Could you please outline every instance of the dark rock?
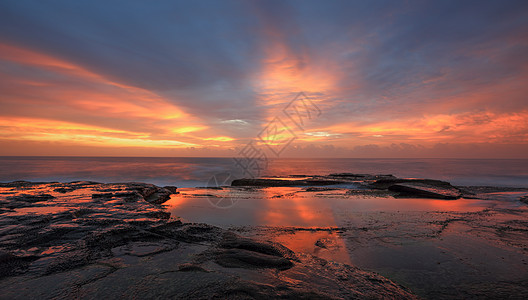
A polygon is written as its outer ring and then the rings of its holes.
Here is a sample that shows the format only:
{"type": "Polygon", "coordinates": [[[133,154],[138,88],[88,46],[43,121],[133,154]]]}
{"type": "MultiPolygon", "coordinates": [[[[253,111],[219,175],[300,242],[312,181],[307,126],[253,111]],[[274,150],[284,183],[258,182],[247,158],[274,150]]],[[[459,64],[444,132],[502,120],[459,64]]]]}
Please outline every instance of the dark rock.
{"type": "Polygon", "coordinates": [[[229,249],[227,250],[220,250],[216,253],[215,262],[220,265],[227,268],[275,268],[281,270],[285,270],[293,267],[293,263],[289,260],[285,258],[272,255],[269,255],[257,252],[240,249],[229,249]]]}
{"type": "Polygon", "coordinates": [[[334,173],[327,176],[332,177],[333,177],[352,180],[368,180],[389,179],[395,179],[396,177],[391,174],[374,174],[376,175],[369,174],[365,174],[345,173],[334,173]]]}
{"type": "Polygon", "coordinates": [[[216,227],[207,224],[201,223],[190,223],[183,226],[181,229],[187,233],[193,234],[197,234],[208,233],[216,229],[216,227]]]}
{"type": "Polygon", "coordinates": [[[292,180],[270,179],[262,179],[244,178],[242,179],[236,179],[232,181],[231,186],[251,186],[274,187],[278,187],[301,186],[318,186],[333,185],[347,183],[347,181],[344,181],[332,179],[323,179],[325,178],[317,179],[308,179],[292,180]]]}
{"type": "Polygon", "coordinates": [[[63,228],[59,227],[51,227],[47,226],[41,229],[35,228],[32,230],[24,232],[24,236],[19,238],[18,241],[19,245],[24,247],[41,246],[50,246],[56,243],[64,242],[64,236],[71,232],[75,230],[75,229],[67,227],[63,228]]]}
{"type": "Polygon", "coordinates": [[[170,195],[174,193],[171,191],[172,187],[170,189],[157,187],[157,186],[149,184],[133,183],[129,183],[128,190],[136,191],[148,202],[154,204],[161,204],[165,202],[170,199],[170,195]]]}
{"type": "Polygon", "coordinates": [[[124,199],[127,202],[134,202],[139,200],[143,198],[142,197],[137,191],[127,191],[123,192],[115,192],[112,197],[124,199]]]}
{"type": "Polygon", "coordinates": [[[217,245],[221,248],[230,249],[242,249],[256,252],[264,254],[272,255],[286,258],[297,261],[298,260],[294,252],[280,244],[268,241],[257,241],[252,239],[246,238],[241,237],[235,234],[230,233],[226,233],[223,240],[217,245]]]}
{"type": "Polygon", "coordinates": [[[226,233],[223,240],[217,245],[221,248],[230,249],[242,249],[256,252],[264,254],[287,258],[288,259],[297,261],[298,259],[294,252],[280,244],[269,241],[257,241],[252,239],[246,238],[241,237],[235,234],[230,233],[226,233]]]}
{"type": "Polygon", "coordinates": [[[344,177],[349,178],[347,177],[359,178],[363,178],[371,175],[366,174],[362,174],[348,173],[331,173],[333,174],[329,174],[329,176],[336,177],[344,177]]]}
{"type": "MultiPolygon", "coordinates": [[[[201,289],[192,294],[192,296],[186,298],[203,299],[256,299],[260,300],[269,299],[289,299],[312,300],[346,299],[343,297],[338,297],[325,293],[326,291],[314,291],[309,289],[297,288],[291,287],[283,284],[276,286],[268,284],[263,284],[253,281],[241,280],[227,282],[221,285],[215,285],[213,289],[201,289]]],[[[359,297],[346,297],[349,299],[359,299],[359,297]]],[[[369,299],[375,299],[372,297],[362,297],[369,299]]]]}
{"type": "Polygon", "coordinates": [[[90,234],[83,239],[83,244],[90,248],[98,249],[99,250],[108,249],[122,245],[134,240],[138,239],[140,237],[147,237],[150,235],[146,232],[144,232],[133,226],[125,225],[117,225],[106,228],[101,229],[90,234]]]}
{"type": "Polygon", "coordinates": [[[107,199],[111,198],[115,195],[112,193],[93,193],[92,195],[92,199],[96,199],[100,198],[107,199]]]}
{"type": "Polygon", "coordinates": [[[153,231],[159,231],[160,233],[171,230],[179,229],[184,225],[182,221],[180,220],[171,220],[171,221],[164,223],[161,224],[150,229],[153,231]]]}
{"type": "Polygon", "coordinates": [[[218,243],[218,247],[222,249],[216,251],[215,256],[215,262],[222,266],[230,268],[275,268],[281,270],[290,269],[293,265],[292,260],[298,261],[298,259],[293,251],[279,244],[267,241],[259,241],[242,237],[230,232],[226,232],[222,240],[218,243]]]}
{"type": "Polygon", "coordinates": [[[179,244],[178,242],[170,241],[148,242],[143,242],[132,242],[122,246],[116,247],[112,249],[112,253],[116,256],[125,255],[140,257],[152,256],[158,254],[170,251],[177,248],[179,244]]]}
{"type": "Polygon", "coordinates": [[[100,253],[89,251],[89,249],[78,249],[76,250],[67,252],[62,254],[56,259],[50,262],[50,264],[45,268],[44,274],[47,275],[59,272],[70,270],[84,266],[92,262],[96,259],[100,257],[100,253]]]}
{"type": "Polygon", "coordinates": [[[212,198],[216,198],[220,197],[218,195],[210,194],[193,194],[193,197],[203,197],[212,198]]]}
{"type": "Polygon", "coordinates": [[[68,188],[60,187],[62,188],[57,188],[53,190],[56,192],[61,193],[65,193],[70,192],[74,190],[73,188],[68,188]]]}
{"type": "Polygon", "coordinates": [[[75,218],[79,218],[84,217],[95,212],[94,210],[86,208],[80,208],[82,209],[78,209],[71,212],[74,219],[75,218]]]}
{"type": "Polygon", "coordinates": [[[99,182],[91,181],[74,181],[70,182],[70,184],[79,186],[92,185],[100,184],[99,182]]]}
{"type": "Polygon", "coordinates": [[[22,257],[16,256],[10,253],[0,250],[0,278],[11,276],[24,271],[28,267],[31,262],[35,261],[39,257],[33,256],[28,256],[22,257]]]}
{"type": "Polygon", "coordinates": [[[391,197],[396,195],[398,193],[387,190],[375,189],[349,189],[346,191],[346,195],[353,196],[358,195],[358,196],[379,197],[391,197]]]}
{"type": "Polygon", "coordinates": [[[388,189],[391,191],[398,192],[400,197],[401,196],[422,197],[431,198],[451,200],[457,199],[461,197],[460,191],[450,185],[448,186],[443,184],[441,185],[433,185],[417,182],[412,183],[403,183],[391,185],[388,189]]]}
{"type": "Polygon", "coordinates": [[[159,189],[159,190],[145,198],[146,201],[150,203],[157,204],[161,204],[169,200],[172,193],[169,190],[165,189],[159,189]]]}
{"type": "Polygon", "coordinates": [[[164,224],[149,229],[150,232],[157,235],[176,240],[184,242],[193,243],[205,241],[219,241],[221,238],[221,230],[217,227],[205,224],[197,224],[189,223],[185,224],[178,220],[171,221],[164,224]]]}
{"type": "Polygon", "coordinates": [[[34,185],[34,183],[28,181],[24,181],[20,180],[19,181],[15,181],[4,183],[0,183],[0,187],[22,187],[34,185]]]}
{"type": "Polygon", "coordinates": [[[382,178],[384,179],[379,179],[369,185],[369,187],[373,188],[382,189],[386,189],[393,185],[403,183],[415,183],[424,184],[437,187],[441,187],[454,188],[449,182],[437,180],[430,179],[398,178],[382,178]]]}
{"type": "Polygon", "coordinates": [[[150,218],[161,219],[165,220],[169,219],[171,215],[169,212],[163,211],[154,211],[156,212],[152,212],[146,213],[146,216],[150,218]]]}
{"type": "Polygon", "coordinates": [[[526,204],[528,204],[528,196],[522,196],[524,197],[520,197],[519,200],[520,201],[526,204]]]}
{"type": "Polygon", "coordinates": [[[52,199],[56,198],[55,197],[49,194],[38,194],[34,195],[26,194],[21,194],[19,195],[6,197],[7,200],[18,201],[33,203],[45,201],[52,199]]]}
{"type": "Polygon", "coordinates": [[[208,272],[208,271],[197,265],[189,263],[184,263],[186,264],[182,264],[178,265],[178,271],[185,272],[208,272]]]}
{"type": "Polygon", "coordinates": [[[304,190],[307,192],[319,192],[323,191],[336,190],[336,188],[322,187],[309,187],[304,190]]]}
{"type": "Polygon", "coordinates": [[[164,186],[163,188],[167,189],[168,190],[172,193],[174,194],[179,192],[177,192],[177,187],[173,186],[164,186]]]}
{"type": "Polygon", "coordinates": [[[113,193],[113,197],[120,197],[118,198],[127,197],[136,197],[141,195],[138,192],[134,191],[126,191],[124,192],[117,192],[113,193]]]}
{"type": "Polygon", "coordinates": [[[0,264],[1,264],[8,261],[13,259],[15,256],[11,254],[0,250],[0,264]]]}
{"type": "Polygon", "coordinates": [[[150,184],[131,182],[133,183],[128,183],[127,190],[133,191],[137,191],[142,197],[147,197],[157,191],[159,187],[150,184]]]}

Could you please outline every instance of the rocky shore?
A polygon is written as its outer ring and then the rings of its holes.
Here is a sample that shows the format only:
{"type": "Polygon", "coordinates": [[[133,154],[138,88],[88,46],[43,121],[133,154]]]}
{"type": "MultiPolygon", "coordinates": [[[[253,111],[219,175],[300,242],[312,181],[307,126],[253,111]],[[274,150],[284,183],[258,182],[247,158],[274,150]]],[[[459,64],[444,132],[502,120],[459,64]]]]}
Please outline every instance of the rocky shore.
{"type": "Polygon", "coordinates": [[[313,186],[323,186],[356,185],[354,189],[366,193],[370,190],[395,191],[394,195],[402,197],[420,197],[442,199],[457,199],[463,196],[463,192],[459,189],[453,186],[448,182],[438,180],[426,179],[414,179],[398,178],[392,175],[375,175],[365,174],[339,173],[325,176],[312,176],[300,175],[276,178],[261,178],[239,179],[233,181],[231,185],[236,186],[269,187],[313,186]]]}
{"type": "Polygon", "coordinates": [[[160,187],[143,183],[100,183],[84,181],[66,183],[18,181],[0,184],[0,299],[126,298],[247,299],[289,298],[300,299],[348,299],[481,298],[506,297],[519,300],[527,292],[528,214],[525,203],[528,189],[492,187],[462,187],[438,180],[397,178],[391,175],[378,175],[342,173],[323,176],[302,175],[234,180],[231,185],[183,191],[172,186],[160,187]],[[223,228],[201,223],[185,223],[169,213],[164,203],[171,198],[200,199],[207,197],[218,199],[233,197],[251,199],[260,190],[285,187],[284,193],[263,193],[273,199],[311,196],[324,201],[330,197],[349,199],[357,197],[397,199],[402,198],[431,199],[455,204],[463,199],[480,199],[492,201],[515,202],[514,206],[493,205],[483,210],[471,212],[445,211],[372,212],[348,211],[334,216],[339,226],[332,227],[244,226],[223,228]],[[310,251],[295,246],[295,239],[309,240],[310,251]],[[336,259],[340,252],[345,259],[336,259]]]}
{"type": "Polygon", "coordinates": [[[149,184],[135,183],[102,184],[93,182],[49,183],[33,183],[20,181],[0,184],[0,299],[38,299],[161,298],[206,299],[217,298],[250,299],[285,298],[316,299],[382,298],[401,299],[416,298],[409,290],[375,273],[365,271],[353,266],[325,260],[308,254],[294,252],[278,243],[259,239],[242,237],[234,232],[205,224],[184,223],[171,217],[160,204],[179,191],[173,187],[158,187],[149,184]]]}

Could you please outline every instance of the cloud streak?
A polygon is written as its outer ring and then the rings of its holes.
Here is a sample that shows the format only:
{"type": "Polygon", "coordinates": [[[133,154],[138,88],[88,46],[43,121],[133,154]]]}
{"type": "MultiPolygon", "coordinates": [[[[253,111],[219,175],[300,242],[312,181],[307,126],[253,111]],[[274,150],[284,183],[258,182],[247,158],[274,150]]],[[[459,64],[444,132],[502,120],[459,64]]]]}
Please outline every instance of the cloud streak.
{"type": "Polygon", "coordinates": [[[324,113],[311,123],[292,146],[299,154],[321,156],[363,155],[363,149],[378,149],[379,155],[397,156],[403,153],[390,145],[410,145],[416,155],[443,156],[441,143],[457,145],[449,148],[452,155],[464,155],[470,145],[490,145],[501,150],[491,155],[501,157],[520,152],[527,144],[528,105],[526,100],[528,76],[528,4],[524,1],[443,1],[439,2],[409,1],[201,1],[111,2],[29,1],[0,2],[0,142],[5,146],[0,154],[11,154],[27,143],[49,143],[68,144],[72,155],[82,153],[82,147],[93,147],[93,155],[107,155],[118,147],[145,155],[228,155],[256,136],[300,90],[308,93],[324,113]],[[332,148],[340,151],[318,151],[332,148]]]}

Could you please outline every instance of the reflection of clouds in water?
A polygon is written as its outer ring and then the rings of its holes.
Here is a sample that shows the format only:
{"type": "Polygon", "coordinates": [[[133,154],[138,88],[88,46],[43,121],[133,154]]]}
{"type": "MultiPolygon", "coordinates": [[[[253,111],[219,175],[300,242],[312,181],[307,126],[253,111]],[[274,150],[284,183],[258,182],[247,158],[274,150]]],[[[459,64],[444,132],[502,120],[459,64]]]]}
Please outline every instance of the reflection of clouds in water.
{"type": "Polygon", "coordinates": [[[307,192],[302,187],[271,187],[269,188],[247,189],[234,188],[214,189],[209,188],[197,189],[192,188],[180,189],[181,195],[173,195],[170,201],[164,203],[173,214],[194,222],[204,222],[219,226],[238,226],[251,225],[258,226],[333,227],[350,226],[354,220],[350,215],[383,211],[391,214],[399,214],[405,212],[433,212],[437,211],[476,212],[492,207],[514,208],[518,206],[519,201],[504,201],[469,199],[446,200],[415,198],[372,197],[367,195],[352,195],[341,190],[338,194],[336,190],[307,192]],[[236,203],[226,210],[215,210],[211,205],[224,207],[236,203]]]}

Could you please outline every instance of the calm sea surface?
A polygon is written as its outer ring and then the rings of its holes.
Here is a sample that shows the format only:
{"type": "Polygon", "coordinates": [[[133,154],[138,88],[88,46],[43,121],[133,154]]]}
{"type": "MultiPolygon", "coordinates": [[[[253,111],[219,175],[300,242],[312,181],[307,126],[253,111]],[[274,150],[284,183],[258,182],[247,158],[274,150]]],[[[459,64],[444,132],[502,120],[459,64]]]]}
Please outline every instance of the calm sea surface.
{"type": "MultiPolygon", "coordinates": [[[[228,173],[234,178],[244,177],[241,169],[235,165],[232,158],[160,158],[138,157],[0,157],[0,182],[19,180],[38,181],[63,181],[90,180],[102,182],[123,182],[134,181],[145,182],[161,185],[175,185],[179,187],[190,187],[205,186],[211,176],[221,173],[228,173]]],[[[445,180],[457,185],[487,185],[521,187],[528,187],[528,159],[291,159],[270,159],[268,166],[261,175],[271,176],[290,175],[294,174],[319,175],[341,172],[391,174],[401,177],[430,178],[445,180]]]]}

